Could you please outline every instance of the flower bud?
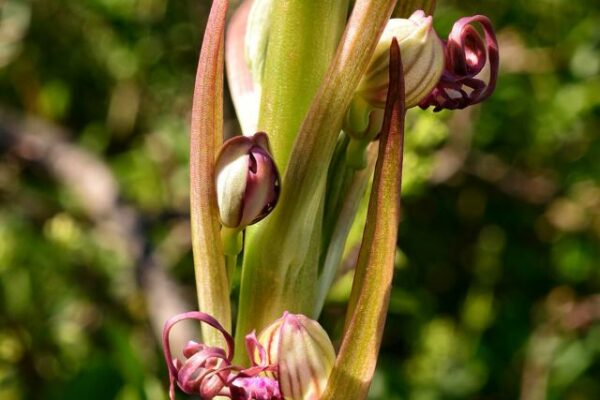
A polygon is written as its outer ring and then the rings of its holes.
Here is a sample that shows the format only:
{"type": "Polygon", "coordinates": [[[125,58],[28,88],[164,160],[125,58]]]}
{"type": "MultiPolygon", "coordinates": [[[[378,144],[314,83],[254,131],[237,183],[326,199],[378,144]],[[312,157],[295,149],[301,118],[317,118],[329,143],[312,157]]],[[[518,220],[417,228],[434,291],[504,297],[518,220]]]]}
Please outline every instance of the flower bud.
{"type": "Polygon", "coordinates": [[[402,57],[406,96],[405,100],[406,108],[414,107],[431,92],[438,82],[443,71],[445,63],[443,45],[432,26],[432,17],[419,10],[412,14],[409,19],[391,19],[388,23],[377,46],[367,71],[360,84],[357,93],[361,96],[372,106],[378,108],[384,108],[389,81],[389,50],[392,38],[396,38],[400,47],[402,57]]]}
{"type": "Polygon", "coordinates": [[[258,340],[265,351],[265,355],[255,354],[253,355],[262,358],[266,355],[268,364],[276,366],[275,372],[283,398],[287,400],[318,400],[325,389],[329,375],[335,362],[335,352],[332,344],[325,330],[315,321],[303,315],[285,312],[283,316],[268,327],[261,333],[258,340]]]}
{"type": "Polygon", "coordinates": [[[246,226],[259,221],[271,212],[277,202],[279,194],[279,174],[270,153],[267,134],[260,132],[251,137],[239,136],[235,137],[225,142],[217,157],[215,168],[215,177],[218,207],[222,224],[229,228],[242,229],[246,226]]]}

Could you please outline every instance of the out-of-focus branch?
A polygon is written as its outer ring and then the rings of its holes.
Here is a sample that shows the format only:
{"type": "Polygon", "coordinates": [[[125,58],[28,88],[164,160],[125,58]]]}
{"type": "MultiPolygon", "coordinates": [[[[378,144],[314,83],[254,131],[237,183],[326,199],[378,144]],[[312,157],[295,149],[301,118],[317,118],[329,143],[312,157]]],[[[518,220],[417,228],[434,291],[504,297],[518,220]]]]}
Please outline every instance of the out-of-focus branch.
{"type": "Polygon", "coordinates": [[[533,204],[544,204],[551,200],[554,196],[557,190],[556,185],[551,178],[543,174],[529,171],[524,171],[510,166],[496,156],[479,152],[472,152],[467,163],[464,167],[464,171],[495,185],[499,190],[509,195],[533,204]]]}
{"type": "MultiPolygon", "coordinates": [[[[118,184],[110,169],[97,156],[67,140],[69,136],[67,131],[51,123],[38,118],[26,116],[0,109],[0,152],[6,152],[23,161],[38,164],[45,168],[51,176],[67,188],[76,198],[82,210],[103,234],[135,263],[140,285],[145,294],[150,319],[155,331],[156,337],[160,340],[163,323],[173,315],[190,310],[190,306],[182,297],[176,283],[169,278],[164,268],[165,253],[160,247],[152,252],[142,229],[142,217],[134,208],[120,201],[118,184]]],[[[195,331],[185,325],[176,330],[172,336],[172,340],[176,348],[182,347],[185,342],[195,336],[195,331]]],[[[176,228],[180,239],[177,244],[179,248],[189,248],[189,228],[184,229],[176,228]],[[187,232],[180,236],[181,231],[187,232]]]]}
{"type": "Polygon", "coordinates": [[[545,204],[553,198],[557,190],[556,185],[551,178],[541,172],[525,171],[509,165],[495,155],[489,154],[474,150],[471,145],[473,130],[472,124],[473,112],[472,108],[461,110],[456,110],[449,122],[450,130],[450,135],[446,144],[435,154],[433,171],[429,180],[434,184],[440,184],[450,179],[460,172],[466,173],[475,176],[484,181],[492,184],[505,194],[533,204],[545,204]]]}
{"type": "Polygon", "coordinates": [[[555,358],[557,351],[563,343],[564,337],[574,332],[587,329],[591,324],[600,321],[600,294],[593,295],[579,301],[575,299],[572,291],[568,288],[562,287],[553,290],[548,297],[546,303],[547,318],[532,334],[529,341],[525,362],[522,373],[520,400],[546,400],[547,385],[552,363],[555,358]]]}

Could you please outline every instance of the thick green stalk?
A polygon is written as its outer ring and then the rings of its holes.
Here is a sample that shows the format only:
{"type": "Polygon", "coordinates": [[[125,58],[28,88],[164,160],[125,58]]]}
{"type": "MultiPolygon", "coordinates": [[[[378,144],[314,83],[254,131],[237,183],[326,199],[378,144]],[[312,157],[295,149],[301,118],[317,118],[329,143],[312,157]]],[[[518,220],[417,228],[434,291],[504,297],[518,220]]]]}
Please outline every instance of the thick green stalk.
{"type": "Polygon", "coordinates": [[[268,132],[274,158],[281,173],[286,169],[293,144],[313,98],[334,55],[345,25],[349,4],[349,0],[322,1],[306,0],[277,0],[272,3],[274,8],[272,16],[262,83],[261,102],[258,130],[268,132]]]}
{"type": "MultiPolygon", "coordinates": [[[[368,65],[376,45],[395,4],[395,0],[376,1],[358,0],[336,54],[301,126],[284,176],[279,203],[271,216],[254,228],[247,238],[236,337],[238,345],[243,345],[243,336],[253,329],[261,329],[281,315],[284,310],[311,315],[315,306],[320,244],[319,232],[324,200],[324,193],[327,171],[343,121],[344,116],[356,88],[368,65]]],[[[318,30],[313,24],[302,29],[318,30]]]]}
{"type": "MultiPolygon", "coordinates": [[[[229,285],[221,241],[219,217],[213,173],[215,156],[223,141],[223,58],[225,19],[229,2],[225,0],[215,0],[212,6],[203,41],[197,71],[192,112],[190,139],[190,200],[192,243],[198,301],[200,310],[213,316],[226,330],[231,331],[231,315],[229,295],[229,285]]],[[[203,341],[210,345],[225,345],[221,333],[209,327],[203,330],[203,341]]]]}
{"type": "Polygon", "coordinates": [[[373,186],[369,203],[368,214],[347,313],[345,332],[340,351],[321,400],[346,399],[350,398],[360,400],[366,397],[375,368],[386,316],[393,274],[397,234],[400,212],[400,197],[402,170],[405,107],[404,102],[404,81],[401,73],[402,69],[398,44],[395,39],[392,44],[390,63],[390,85],[385,117],[379,147],[379,154],[375,170],[373,186]]]}

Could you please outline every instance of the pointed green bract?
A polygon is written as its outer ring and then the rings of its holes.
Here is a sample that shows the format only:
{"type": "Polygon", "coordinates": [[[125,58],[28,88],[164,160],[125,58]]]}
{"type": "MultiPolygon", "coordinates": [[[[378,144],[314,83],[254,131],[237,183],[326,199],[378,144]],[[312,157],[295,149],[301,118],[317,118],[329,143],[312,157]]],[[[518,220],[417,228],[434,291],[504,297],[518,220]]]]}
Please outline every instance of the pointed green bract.
{"type": "Polygon", "coordinates": [[[398,42],[393,40],[390,55],[390,85],[383,128],[380,140],[379,153],[369,205],[366,224],[347,313],[345,332],[340,350],[326,390],[320,400],[347,399],[365,399],[367,394],[375,368],[386,316],[393,274],[397,234],[400,212],[400,193],[401,187],[405,108],[404,99],[404,84],[398,42]]]}
{"type": "MultiPolygon", "coordinates": [[[[228,5],[228,0],[214,0],[206,28],[198,65],[193,101],[190,138],[190,204],[193,254],[198,301],[200,310],[214,317],[226,330],[231,331],[231,310],[229,296],[229,285],[220,236],[220,227],[214,180],[214,161],[223,139],[223,54],[225,21],[228,5]]],[[[204,342],[211,345],[224,345],[223,338],[212,329],[203,329],[204,342]]]]}

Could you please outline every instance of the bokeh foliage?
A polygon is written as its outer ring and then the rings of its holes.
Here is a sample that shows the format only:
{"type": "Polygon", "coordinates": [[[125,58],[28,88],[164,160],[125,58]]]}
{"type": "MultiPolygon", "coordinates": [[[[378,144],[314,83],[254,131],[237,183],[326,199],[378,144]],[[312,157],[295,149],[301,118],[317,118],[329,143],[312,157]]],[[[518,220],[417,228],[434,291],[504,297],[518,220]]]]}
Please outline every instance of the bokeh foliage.
{"type": "MultiPolygon", "coordinates": [[[[495,22],[501,45],[501,75],[495,95],[482,106],[460,112],[434,114],[417,110],[409,113],[403,208],[395,282],[379,367],[372,387],[372,399],[600,399],[600,140],[600,5],[597,0],[441,1],[436,14],[436,28],[443,38],[459,16],[483,12],[495,22]]],[[[0,108],[22,116],[34,115],[50,126],[63,126],[68,142],[102,160],[119,183],[120,201],[136,210],[143,222],[141,229],[150,250],[161,249],[166,271],[179,283],[181,295],[193,304],[193,270],[185,237],[187,212],[187,129],[195,64],[209,2],[193,0],[6,0],[0,3],[0,108]]],[[[0,123],[0,398],[89,399],[165,399],[166,372],[151,320],[153,312],[142,286],[144,272],[124,245],[105,232],[73,191],[42,164],[33,162],[6,141],[5,121],[0,123]]],[[[340,332],[349,280],[342,276],[331,294],[323,322],[334,335],[340,332]]],[[[231,134],[239,128],[228,105],[226,127],[231,134]]]]}

